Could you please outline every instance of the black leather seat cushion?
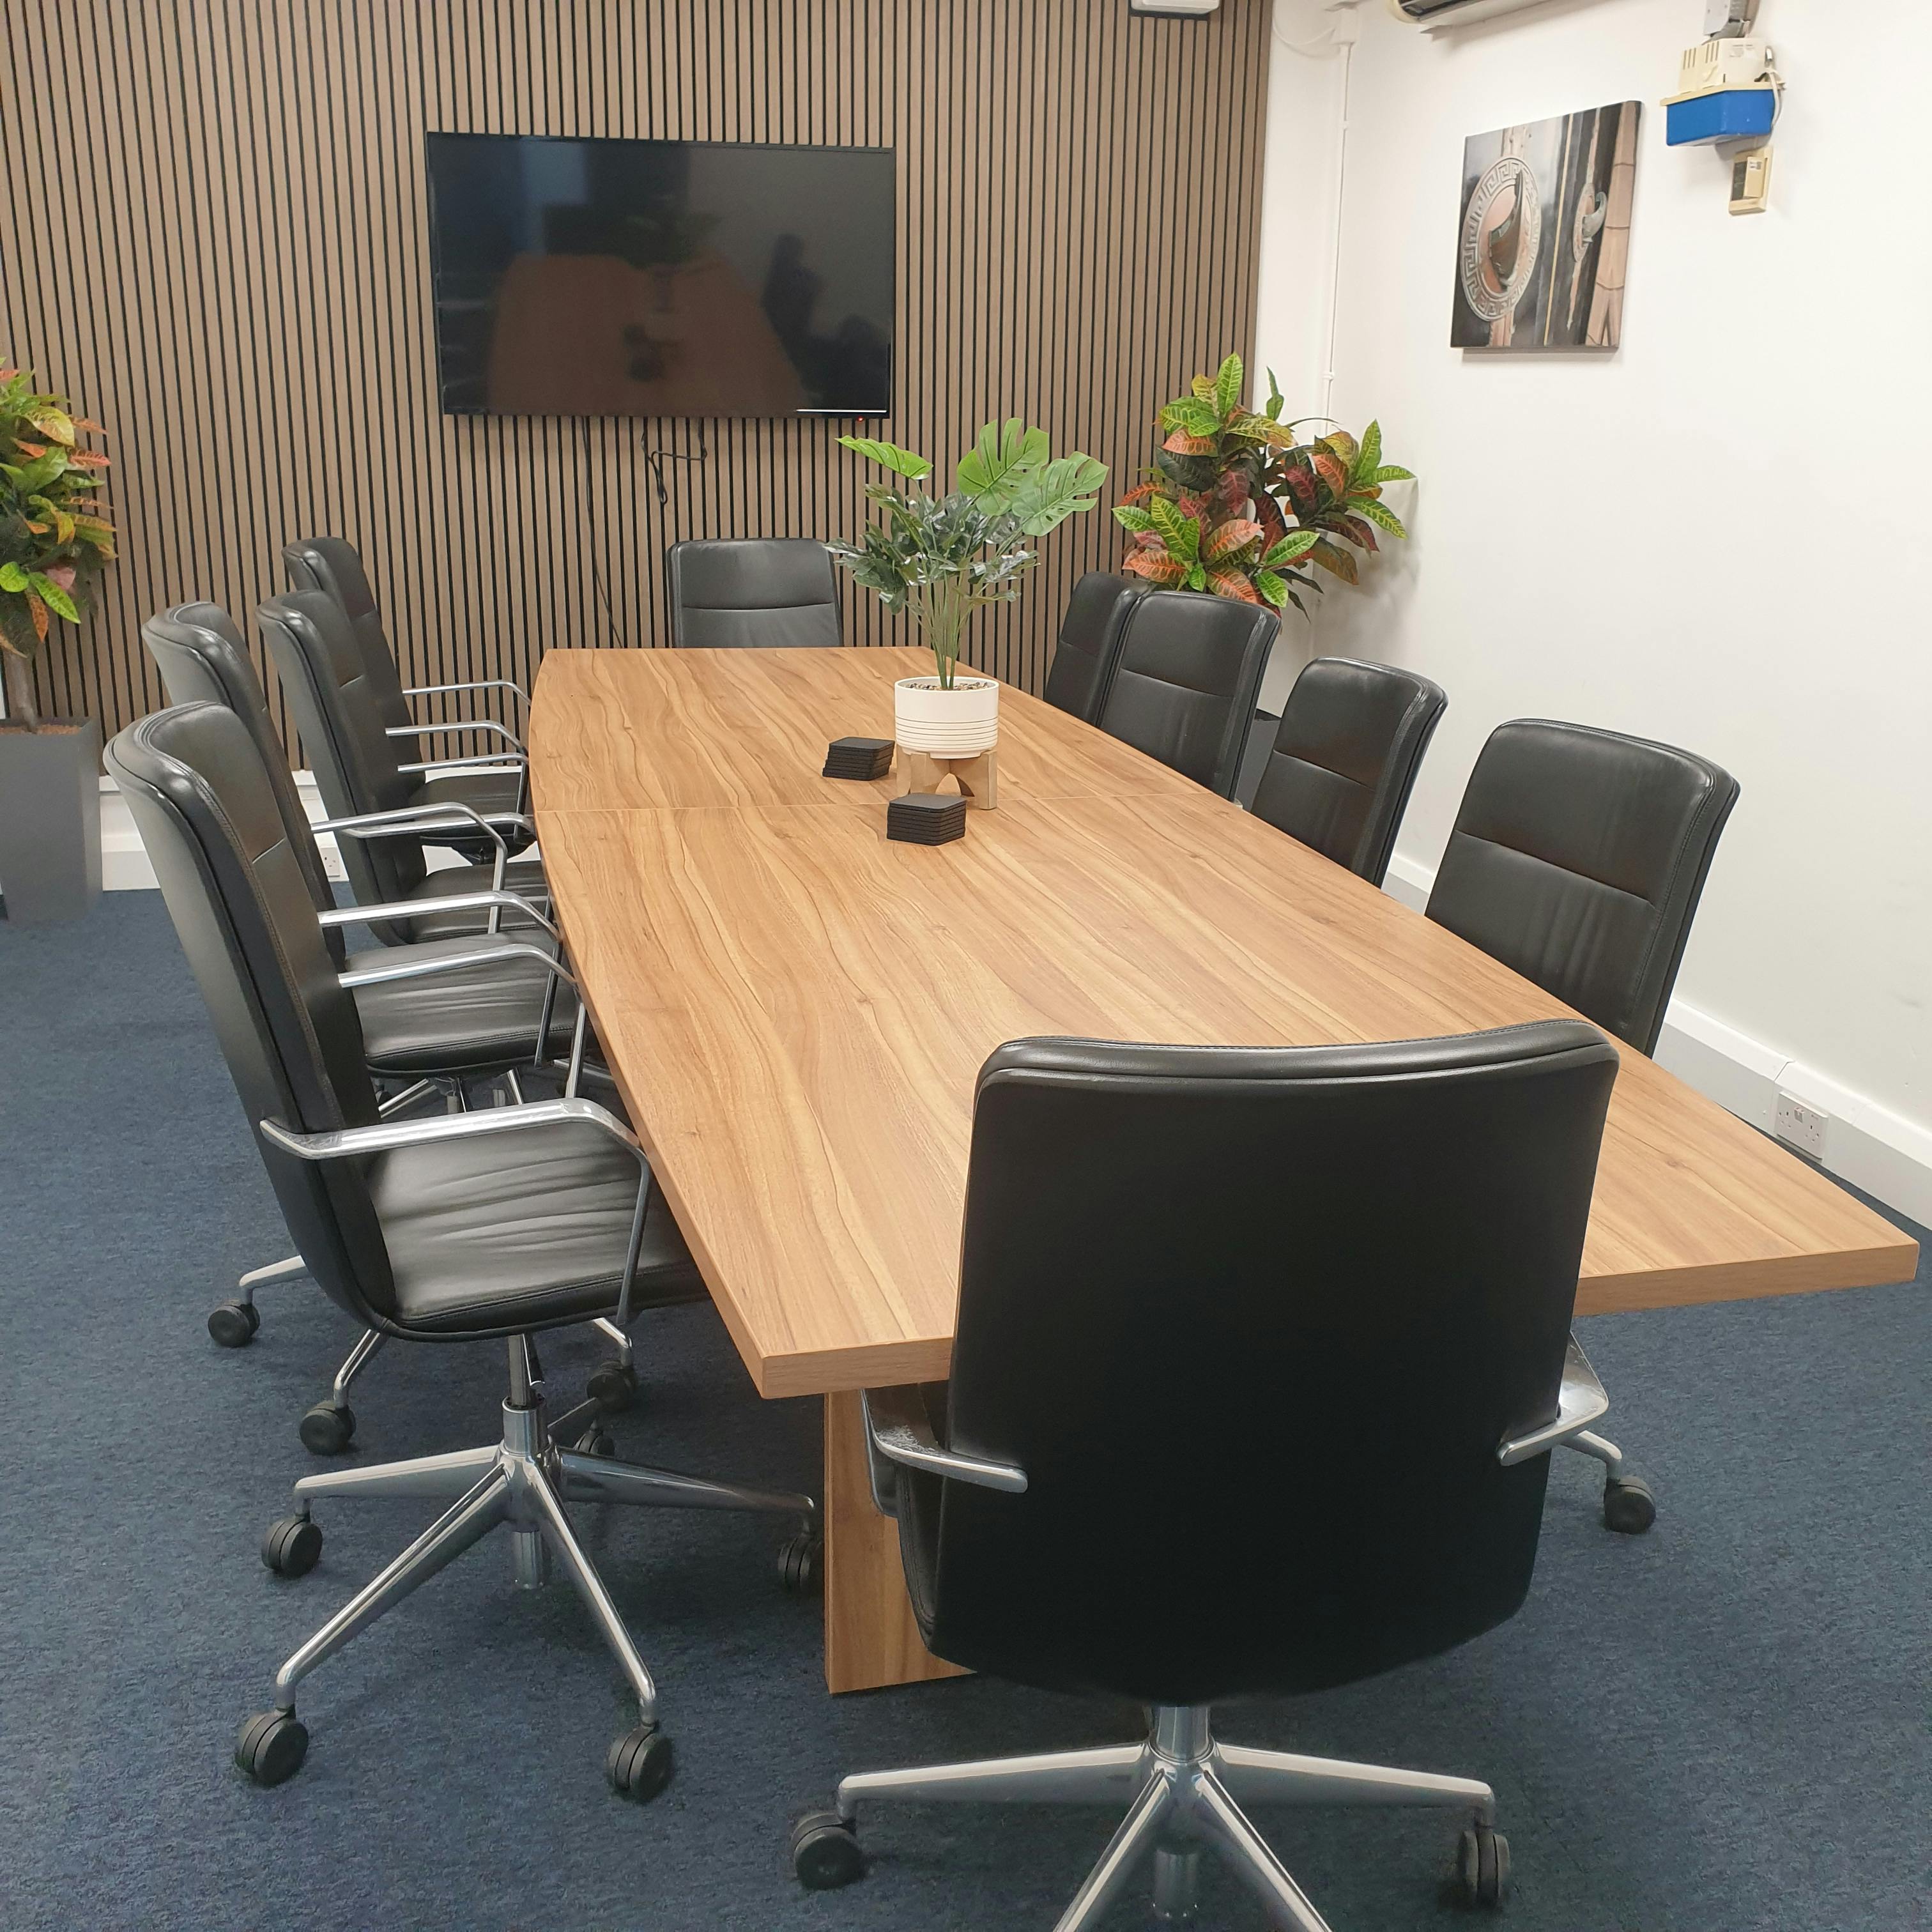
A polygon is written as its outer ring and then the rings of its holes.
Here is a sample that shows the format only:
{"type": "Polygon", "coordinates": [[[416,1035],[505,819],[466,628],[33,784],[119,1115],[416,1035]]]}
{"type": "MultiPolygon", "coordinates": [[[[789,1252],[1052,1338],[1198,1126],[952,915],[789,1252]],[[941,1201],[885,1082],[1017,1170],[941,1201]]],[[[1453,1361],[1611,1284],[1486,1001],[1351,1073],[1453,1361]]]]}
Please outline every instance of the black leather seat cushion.
{"type": "MultiPolygon", "coordinates": [[[[528,812],[528,802],[520,786],[520,773],[512,768],[496,767],[433,778],[418,787],[408,800],[412,806],[455,802],[467,805],[486,817],[493,812],[528,812]]],[[[454,833],[425,842],[444,844],[473,859],[488,860],[494,856],[494,842],[482,833],[470,838],[454,833]]],[[[530,833],[510,826],[499,827],[512,855],[525,849],[532,842],[530,833]]]]}
{"type": "MultiPolygon", "coordinates": [[[[368,1064],[376,1072],[416,1077],[496,1068],[532,1058],[548,975],[538,960],[512,956],[499,962],[417,978],[375,983],[354,988],[368,1064]]],[[[488,936],[430,941],[405,948],[382,947],[350,956],[349,968],[388,966],[430,957],[471,954],[493,945],[488,936]]],[[[553,1012],[549,1045],[556,1054],[568,1053],[574,1024],[574,1005],[566,990],[553,1012]]]]}
{"type": "MultiPolygon", "coordinates": [[[[406,899],[425,899],[488,890],[492,884],[492,863],[446,867],[433,872],[404,896],[406,899]]],[[[439,940],[485,932],[490,914],[485,910],[428,914],[410,920],[409,935],[416,940],[439,940]]],[[[528,897],[541,908],[544,902],[535,896],[548,890],[539,860],[512,860],[505,869],[504,890],[528,897]]],[[[500,930],[527,933],[538,929],[526,915],[507,908],[503,913],[500,930]]]]}
{"type": "Polygon", "coordinates": [[[689,540],[672,546],[667,559],[674,644],[684,647],[831,647],[841,644],[836,580],[829,553],[815,540],[790,539],[689,540]]]}
{"type": "MultiPolygon", "coordinates": [[[[397,1326],[430,1334],[559,1325],[610,1313],[618,1304],[620,1275],[636,1202],[640,1168],[628,1152],[593,1127],[568,1125],[396,1149],[374,1159],[367,1182],[390,1261],[397,1326]]],[[[645,1226],[633,1308],[704,1298],[705,1287],[667,1204],[655,1193],[645,1226]]]]}

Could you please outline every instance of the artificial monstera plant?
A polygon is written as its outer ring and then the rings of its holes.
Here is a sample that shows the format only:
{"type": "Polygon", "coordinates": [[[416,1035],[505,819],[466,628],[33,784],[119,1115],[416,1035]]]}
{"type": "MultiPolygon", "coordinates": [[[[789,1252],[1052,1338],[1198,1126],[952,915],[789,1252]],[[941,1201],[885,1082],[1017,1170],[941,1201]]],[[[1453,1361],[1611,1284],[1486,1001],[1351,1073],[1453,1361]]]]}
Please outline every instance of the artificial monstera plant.
{"type": "Polygon", "coordinates": [[[1283,400],[1270,372],[1268,403],[1258,412],[1241,401],[1246,374],[1240,357],[1228,356],[1215,375],[1194,377],[1190,394],[1166,404],[1157,420],[1165,438],[1152,468],[1113,512],[1130,538],[1122,568],[1162,587],[1197,591],[1279,608],[1291,602],[1305,612],[1301,592],[1321,590],[1314,566],[1352,584],[1359,580],[1354,550],[1377,550],[1376,530],[1405,538],[1406,527],[1382,500],[1383,488],[1412,473],[1382,461],[1381,428],[1372,422],[1359,440],[1342,430],[1304,442],[1296,423],[1282,421],[1283,400]]]}
{"type": "Polygon", "coordinates": [[[942,496],[902,486],[921,483],[933,474],[930,460],[892,444],[864,437],[840,436],[839,442],[902,479],[902,484],[867,483],[866,495],[885,508],[885,520],[867,525],[857,544],[829,544],[832,554],[861,584],[878,592],[887,610],[909,614],[934,652],[940,688],[952,689],[958,658],[972,614],[980,605],[1016,598],[1021,577],[1039,560],[1024,540],[1045,536],[1072,514],[1092,510],[1108,472],[1105,464],[1078,452],[1054,459],[1046,432],[1015,418],[983,427],[973,448],[956,464],[952,490],[942,496]]]}
{"type": "Polygon", "coordinates": [[[112,528],[99,498],[109,458],[83,446],[86,435],[101,433],[101,425],[75,414],[65,396],[36,390],[32,373],[0,366],[0,662],[4,662],[8,717],[11,724],[32,731],[40,723],[33,690],[32,664],[55,620],[77,624],[84,610],[90,576],[115,556],[112,528]]]}

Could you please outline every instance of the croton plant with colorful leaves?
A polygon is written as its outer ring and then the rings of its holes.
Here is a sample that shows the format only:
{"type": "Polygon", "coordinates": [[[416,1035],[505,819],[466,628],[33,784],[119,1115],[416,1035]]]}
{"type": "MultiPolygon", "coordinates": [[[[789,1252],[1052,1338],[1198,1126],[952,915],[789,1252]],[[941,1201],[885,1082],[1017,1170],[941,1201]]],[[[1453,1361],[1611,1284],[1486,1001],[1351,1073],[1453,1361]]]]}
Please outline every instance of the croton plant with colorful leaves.
{"type": "Polygon", "coordinates": [[[1360,440],[1342,430],[1304,442],[1297,423],[1282,422],[1282,398],[1270,371],[1270,396],[1261,412],[1244,406],[1244,368],[1238,356],[1228,355],[1214,376],[1196,376],[1190,394],[1165,405],[1157,420],[1165,439],[1152,468],[1113,513],[1130,536],[1123,568],[1161,587],[1196,591],[1280,608],[1290,603],[1306,612],[1300,592],[1322,589],[1314,566],[1354,584],[1359,578],[1354,550],[1376,551],[1378,530],[1402,538],[1406,529],[1381,499],[1387,484],[1412,478],[1411,471],[1383,463],[1379,424],[1372,422],[1360,440]]]}
{"type": "Polygon", "coordinates": [[[31,664],[54,620],[78,623],[86,604],[89,577],[115,556],[112,528],[100,496],[110,459],[84,446],[84,437],[101,433],[101,425],[74,413],[65,396],[37,390],[31,373],[0,366],[0,664],[4,664],[8,718],[15,726],[37,727],[31,664]]]}

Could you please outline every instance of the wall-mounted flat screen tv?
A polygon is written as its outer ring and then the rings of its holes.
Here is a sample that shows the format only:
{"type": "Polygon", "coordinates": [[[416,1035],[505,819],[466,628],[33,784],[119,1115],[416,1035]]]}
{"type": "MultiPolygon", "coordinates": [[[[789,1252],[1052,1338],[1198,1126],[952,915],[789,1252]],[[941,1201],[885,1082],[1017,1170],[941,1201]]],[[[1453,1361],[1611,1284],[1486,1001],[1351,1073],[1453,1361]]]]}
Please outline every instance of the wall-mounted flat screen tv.
{"type": "Polygon", "coordinates": [[[892,149],[430,133],[428,137],[435,316],[442,405],[448,412],[652,416],[878,416],[890,411],[895,291],[895,181],[892,149]]]}

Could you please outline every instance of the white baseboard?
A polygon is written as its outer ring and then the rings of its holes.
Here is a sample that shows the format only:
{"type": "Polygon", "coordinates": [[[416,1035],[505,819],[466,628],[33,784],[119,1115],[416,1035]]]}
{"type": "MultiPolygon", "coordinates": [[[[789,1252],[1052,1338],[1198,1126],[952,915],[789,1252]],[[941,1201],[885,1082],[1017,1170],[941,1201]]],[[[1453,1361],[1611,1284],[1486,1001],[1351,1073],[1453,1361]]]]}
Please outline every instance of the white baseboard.
{"type": "MultiPolygon", "coordinates": [[[[1654,1058],[1660,1064],[1733,1114],[1766,1132],[1772,1132],[1780,1092],[1804,1102],[1827,1116],[1822,1166],[1922,1225],[1932,1225],[1932,1132],[1846,1087],[1822,1072],[1748,1035],[1679,998],[1670,1003],[1654,1058]]],[[[1434,870],[1398,855],[1391,862],[1385,890],[1418,911],[1424,908],[1434,881],[1434,870]]]]}

